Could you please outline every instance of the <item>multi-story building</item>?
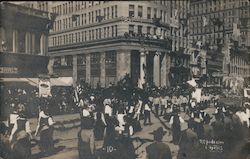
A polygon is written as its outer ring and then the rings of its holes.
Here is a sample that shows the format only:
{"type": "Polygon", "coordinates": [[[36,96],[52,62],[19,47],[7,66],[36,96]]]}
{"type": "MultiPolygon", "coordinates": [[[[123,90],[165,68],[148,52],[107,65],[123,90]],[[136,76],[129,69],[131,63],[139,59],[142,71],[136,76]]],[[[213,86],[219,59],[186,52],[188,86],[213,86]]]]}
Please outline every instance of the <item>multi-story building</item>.
{"type": "Polygon", "coordinates": [[[0,52],[0,75],[1,79],[9,77],[14,78],[20,77],[23,78],[35,77],[37,78],[39,74],[47,74],[48,72],[47,66],[49,61],[48,52],[48,37],[51,21],[49,17],[49,13],[35,9],[25,7],[5,2],[2,1],[0,10],[1,16],[0,24],[1,30],[0,39],[1,43],[0,52]]]}
{"type": "Polygon", "coordinates": [[[99,83],[103,88],[110,83],[115,83],[121,79],[125,74],[129,74],[135,84],[139,80],[154,83],[158,86],[165,86],[169,85],[170,58],[170,54],[172,50],[170,26],[170,19],[171,15],[170,11],[170,1],[78,1],[52,2],[52,12],[58,15],[54,23],[53,31],[49,35],[49,53],[53,66],[54,73],[56,73],[60,76],[72,76],[75,84],[77,81],[84,80],[92,85],[90,86],[95,86],[99,83]]]}
{"type": "MultiPolygon", "coordinates": [[[[227,68],[223,66],[223,60],[228,59],[224,55],[222,49],[231,39],[238,42],[237,48],[246,48],[250,46],[250,24],[249,20],[250,10],[249,11],[250,5],[248,0],[208,0],[210,1],[202,0],[192,0],[190,3],[190,9],[189,28],[190,40],[195,48],[196,43],[206,52],[206,72],[210,83],[219,83],[222,81],[222,77],[225,76],[225,68],[227,68]]],[[[240,56],[244,54],[239,54],[237,50],[231,50],[235,55],[240,56]]],[[[235,69],[240,69],[241,66],[233,64],[234,59],[231,59],[232,66],[240,67],[235,69]]],[[[245,54],[249,54],[249,49],[237,49],[240,50],[245,50],[245,54]]],[[[245,59],[241,57],[238,57],[243,59],[244,63],[248,63],[249,59],[245,59]]]]}
{"type": "Polygon", "coordinates": [[[172,43],[172,51],[170,55],[171,60],[170,73],[171,85],[181,84],[187,81],[190,76],[190,69],[189,65],[190,55],[187,51],[188,45],[189,47],[188,34],[188,12],[190,8],[190,0],[182,1],[171,0],[170,2],[169,0],[170,10],[170,28],[172,43]]]}

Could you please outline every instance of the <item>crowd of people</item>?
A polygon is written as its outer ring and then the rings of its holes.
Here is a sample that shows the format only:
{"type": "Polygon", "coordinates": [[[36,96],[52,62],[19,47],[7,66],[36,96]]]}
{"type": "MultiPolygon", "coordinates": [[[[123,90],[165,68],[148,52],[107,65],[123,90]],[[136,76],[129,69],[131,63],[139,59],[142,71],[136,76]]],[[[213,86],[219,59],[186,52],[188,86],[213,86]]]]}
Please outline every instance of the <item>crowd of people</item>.
{"type": "MultiPolygon", "coordinates": [[[[7,118],[10,113],[16,109],[17,105],[21,103],[25,106],[25,112],[28,118],[35,117],[38,115],[39,111],[38,112],[38,107],[43,104],[45,100],[43,98],[39,97],[39,91],[37,87],[22,85],[14,86],[4,85],[1,89],[1,103],[4,107],[1,108],[1,120],[3,120],[7,118]]],[[[73,103],[73,95],[72,97],[73,92],[73,88],[71,87],[63,87],[55,86],[57,87],[52,87],[51,92],[52,96],[46,99],[47,103],[51,109],[52,113],[52,114],[56,115],[63,114],[75,113],[77,112],[76,108],[73,103]]]]}
{"type": "MultiPolygon", "coordinates": [[[[241,105],[229,105],[221,103],[219,94],[211,94],[211,92],[202,92],[199,100],[191,95],[197,89],[191,86],[167,88],[147,87],[143,89],[133,86],[127,75],[123,80],[119,81],[117,85],[112,85],[108,88],[104,89],[99,88],[95,89],[91,89],[86,83],[81,83],[74,89],[70,89],[68,93],[52,92],[56,94],[57,100],[45,99],[40,100],[38,106],[38,123],[35,135],[40,134],[40,142],[41,152],[46,156],[51,155],[54,147],[53,138],[53,116],[60,110],[69,111],[64,105],[72,105],[69,112],[79,112],[81,119],[81,128],[78,134],[78,143],[79,157],[91,159],[98,157],[105,159],[132,159],[137,157],[133,143],[134,140],[145,142],[144,140],[133,136],[144,129],[142,128],[153,125],[152,117],[164,119],[164,123],[169,124],[172,136],[172,144],[180,146],[177,157],[179,159],[208,158],[227,158],[234,157],[233,155],[246,153],[242,144],[246,144],[249,137],[249,128],[250,106],[248,102],[241,105]],[[103,140],[103,144],[102,149],[96,149],[96,141],[103,140]],[[214,106],[214,114],[209,114],[206,110],[214,106]],[[182,126],[185,121],[189,125],[187,129],[183,131],[182,126]],[[184,118],[181,114],[185,114],[184,118]]],[[[13,99],[19,101],[17,105],[13,105],[14,110],[10,114],[9,123],[6,131],[2,131],[7,126],[1,123],[1,150],[1,156],[6,156],[5,152],[13,152],[10,158],[15,159],[21,156],[25,159],[31,155],[29,141],[32,137],[27,115],[27,107],[25,102],[21,101],[27,93],[25,89],[18,91],[18,98],[13,99]],[[3,145],[3,134],[8,134],[11,147],[8,151],[3,145]],[[27,145],[23,151],[23,145],[27,145]]],[[[162,141],[165,134],[165,130],[161,127],[153,132],[153,140],[146,141],[154,142],[145,148],[144,158],[155,159],[171,159],[172,155],[170,149],[169,144],[162,141]]],[[[29,91],[35,96],[38,91],[29,91]]],[[[8,94],[13,94],[13,90],[8,90],[8,94]]],[[[10,104],[13,100],[8,99],[10,104]]]]}

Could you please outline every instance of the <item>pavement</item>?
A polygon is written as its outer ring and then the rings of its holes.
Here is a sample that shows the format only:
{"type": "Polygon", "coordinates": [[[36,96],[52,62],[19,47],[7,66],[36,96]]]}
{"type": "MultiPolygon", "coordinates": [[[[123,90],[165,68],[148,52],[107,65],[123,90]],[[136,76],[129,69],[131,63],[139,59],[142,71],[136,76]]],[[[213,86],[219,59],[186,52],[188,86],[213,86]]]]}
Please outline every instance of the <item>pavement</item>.
{"type": "MultiPolygon", "coordinates": [[[[39,147],[36,142],[39,141],[39,136],[34,138],[32,141],[33,146],[32,149],[32,159],[40,159],[38,158],[45,159],[78,159],[77,134],[80,129],[79,125],[80,121],[80,117],[79,114],[71,114],[67,115],[63,115],[55,116],[54,119],[57,123],[55,126],[56,128],[54,132],[55,149],[55,153],[48,157],[41,157],[39,147]]],[[[151,112],[151,120],[153,124],[145,126],[144,127],[142,119],[141,121],[142,131],[138,132],[133,135],[135,137],[139,137],[145,139],[153,140],[153,134],[149,134],[160,127],[163,127],[167,132],[163,138],[163,142],[169,145],[172,153],[173,159],[176,159],[179,148],[179,146],[171,143],[172,137],[169,123],[164,120],[163,117],[155,117],[151,112]]],[[[153,142],[148,142],[142,143],[138,141],[134,141],[133,143],[136,150],[136,154],[138,155],[138,159],[143,159],[144,154],[146,146],[147,146],[153,142]]],[[[31,125],[31,129],[34,133],[37,123],[37,119],[34,118],[29,120],[31,125]]],[[[206,111],[207,113],[211,114],[214,112],[214,108],[208,108],[206,111]]],[[[181,125],[181,129],[184,130],[188,127],[186,122],[181,125]]],[[[189,117],[184,113],[179,114],[187,121],[189,117]]],[[[97,141],[97,147],[102,147],[103,141],[97,141]]]]}

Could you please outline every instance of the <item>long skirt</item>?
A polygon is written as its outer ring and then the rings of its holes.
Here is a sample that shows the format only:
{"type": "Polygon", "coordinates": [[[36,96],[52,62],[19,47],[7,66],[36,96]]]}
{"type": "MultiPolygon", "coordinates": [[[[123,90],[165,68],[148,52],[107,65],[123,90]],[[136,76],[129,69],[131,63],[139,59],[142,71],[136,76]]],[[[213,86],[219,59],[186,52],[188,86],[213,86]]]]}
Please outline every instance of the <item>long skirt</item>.
{"type": "Polygon", "coordinates": [[[40,134],[40,147],[42,152],[47,153],[52,153],[52,152],[54,148],[53,133],[53,128],[47,128],[49,129],[42,130],[40,134]]]}

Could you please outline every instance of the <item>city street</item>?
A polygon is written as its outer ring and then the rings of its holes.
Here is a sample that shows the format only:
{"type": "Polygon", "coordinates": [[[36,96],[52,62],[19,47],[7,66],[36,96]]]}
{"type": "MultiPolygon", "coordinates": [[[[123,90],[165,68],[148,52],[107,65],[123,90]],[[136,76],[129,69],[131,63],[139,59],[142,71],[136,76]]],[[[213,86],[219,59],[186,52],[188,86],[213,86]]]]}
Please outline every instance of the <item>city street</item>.
{"type": "MultiPolygon", "coordinates": [[[[72,128],[68,130],[59,131],[55,131],[54,134],[55,145],[56,149],[56,153],[55,154],[48,157],[42,157],[43,159],[78,159],[77,138],[77,134],[80,129],[78,127],[76,128],[72,128]]],[[[163,127],[167,132],[163,139],[163,142],[168,144],[170,147],[172,153],[173,159],[176,159],[179,147],[178,146],[171,143],[172,137],[170,129],[170,125],[162,118],[164,117],[157,118],[152,114],[151,113],[152,121],[152,125],[145,126],[143,125],[143,121],[141,121],[141,125],[143,129],[142,131],[135,133],[136,134],[132,137],[139,137],[142,139],[149,139],[153,140],[153,135],[149,133],[151,133],[159,127],[163,127]]],[[[145,151],[145,147],[148,146],[151,142],[142,143],[135,141],[134,142],[134,146],[136,150],[136,154],[138,155],[138,158],[142,158],[142,152],[145,151]]],[[[37,145],[32,148],[33,159],[37,159],[35,158],[40,157],[39,153],[40,151],[38,145],[37,145]]],[[[64,119],[65,120],[69,120],[69,118],[79,118],[77,113],[73,115],[67,115],[64,117],[55,117],[55,121],[64,119]]],[[[205,111],[211,115],[214,110],[214,108],[209,108],[205,111]]],[[[188,119],[188,116],[181,112],[181,116],[186,120],[188,119]]],[[[97,144],[97,148],[100,148],[102,145],[102,141],[98,141],[97,144]]],[[[185,122],[182,126],[182,130],[186,129],[187,127],[187,123],[185,122]]],[[[31,124],[34,128],[36,120],[32,120],[31,124]]]]}

